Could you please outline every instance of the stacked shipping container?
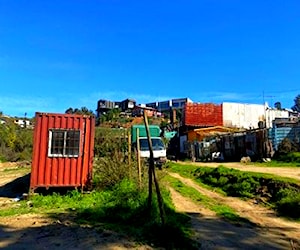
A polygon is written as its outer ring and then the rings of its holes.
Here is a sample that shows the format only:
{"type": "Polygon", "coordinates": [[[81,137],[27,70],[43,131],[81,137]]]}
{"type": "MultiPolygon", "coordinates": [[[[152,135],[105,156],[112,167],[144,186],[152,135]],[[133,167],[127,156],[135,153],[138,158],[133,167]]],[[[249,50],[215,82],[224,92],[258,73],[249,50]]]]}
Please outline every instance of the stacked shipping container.
{"type": "Polygon", "coordinates": [[[188,126],[199,127],[223,126],[227,127],[248,129],[259,128],[259,122],[264,122],[267,128],[273,127],[273,120],[276,118],[288,118],[290,113],[286,110],[278,110],[268,107],[267,102],[265,105],[257,104],[251,104],[233,103],[225,102],[220,105],[218,105],[207,103],[187,103],[184,109],[184,125],[188,126]]]}
{"type": "Polygon", "coordinates": [[[184,112],[184,125],[189,126],[201,127],[218,126],[222,126],[223,124],[223,118],[222,105],[218,105],[210,103],[188,103],[185,105],[184,112]]]}

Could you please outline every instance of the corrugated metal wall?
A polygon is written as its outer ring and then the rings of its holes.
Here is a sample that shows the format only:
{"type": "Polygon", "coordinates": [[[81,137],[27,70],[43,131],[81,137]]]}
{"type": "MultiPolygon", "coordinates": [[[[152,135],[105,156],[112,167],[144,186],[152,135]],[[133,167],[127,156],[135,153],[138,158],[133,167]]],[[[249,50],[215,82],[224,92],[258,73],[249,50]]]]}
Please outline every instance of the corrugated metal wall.
{"type": "Polygon", "coordinates": [[[278,110],[270,108],[266,105],[254,104],[249,104],[235,103],[223,102],[223,122],[224,126],[229,127],[235,127],[248,129],[253,128],[259,128],[258,123],[263,120],[266,124],[266,127],[269,128],[273,127],[273,120],[276,118],[289,118],[289,112],[285,110],[278,110]]]}
{"type": "Polygon", "coordinates": [[[223,124],[222,105],[218,105],[209,103],[188,103],[185,105],[184,112],[184,125],[189,126],[207,127],[212,126],[222,126],[223,124]]]}
{"type": "Polygon", "coordinates": [[[283,141],[283,139],[287,138],[291,141],[298,144],[300,143],[300,127],[282,127],[278,128],[273,128],[269,130],[269,137],[273,144],[273,148],[276,150],[278,149],[278,145],[283,141]]]}
{"type": "Polygon", "coordinates": [[[64,114],[36,113],[35,119],[36,119],[35,125],[32,166],[30,187],[32,191],[39,187],[62,187],[66,186],[75,187],[84,187],[91,180],[92,174],[92,168],[94,149],[94,134],[95,118],[91,116],[87,116],[64,114]],[[64,133],[64,131],[80,131],[79,152],[77,156],[73,155],[51,155],[50,148],[51,135],[52,131],[61,131],[64,133]]]}
{"type": "Polygon", "coordinates": [[[272,128],[273,126],[273,122],[275,119],[276,118],[289,118],[289,111],[285,110],[268,109],[267,108],[266,117],[266,124],[267,128],[272,128]]]}
{"type": "Polygon", "coordinates": [[[259,121],[264,121],[265,119],[266,112],[265,111],[265,107],[264,105],[254,104],[248,104],[234,103],[224,102],[223,105],[223,122],[224,126],[229,127],[245,128],[246,129],[254,128],[258,128],[258,125],[259,121]]]}

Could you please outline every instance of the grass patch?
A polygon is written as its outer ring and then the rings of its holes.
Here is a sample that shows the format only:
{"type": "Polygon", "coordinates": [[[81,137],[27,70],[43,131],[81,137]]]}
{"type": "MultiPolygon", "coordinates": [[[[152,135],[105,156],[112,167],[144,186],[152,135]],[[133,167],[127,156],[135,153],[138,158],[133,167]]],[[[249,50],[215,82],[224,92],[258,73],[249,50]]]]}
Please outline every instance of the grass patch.
{"type": "Polygon", "coordinates": [[[196,249],[199,247],[195,242],[191,240],[190,221],[189,217],[176,212],[173,206],[169,192],[165,189],[161,189],[164,201],[164,207],[166,215],[166,221],[164,225],[161,224],[157,202],[155,196],[153,198],[153,206],[149,212],[147,205],[147,190],[140,190],[134,181],[125,179],[109,189],[84,194],[75,190],[67,192],[65,195],[54,193],[50,195],[35,195],[31,197],[29,201],[22,201],[15,203],[10,207],[2,207],[0,210],[0,216],[11,216],[29,213],[46,214],[50,217],[56,218],[62,214],[66,215],[69,214],[68,219],[72,218],[77,224],[88,224],[96,228],[104,228],[111,229],[125,235],[137,242],[150,244],[156,247],[162,247],[166,249],[196,249]]]}
{"type": "Polygon", "coordinates": [[[176,191],[180,193],[184,196],[189,198],[194,201],[194,202],[207,208],[215,212],[217,216],[218,216],[232,223],[251,223],[246,219],[241,217],[237,214],[235,210],[228,206],[218,202],[217,201],[206,196],[202,194],[195,189],[186,185],[179,180],[175,178],[170,176],[166,176],[165,179],[176,191]]]}
{"type": "Polygon", "coordinates": [[[32,170],[31,169],[30,167],[16,167],[14,168],[7,168],[3,169],[3,172],[7,173],[11,172],[16,173],[28,173],[32,170]]]}
{"type": "Polygon", "coordinates": [[[277,156],[277,160],[281,162],[296,163],[299,165],[300,165],[300,152],[287,152],[289,153],[284,153],[277,156]]]}
{"type": "Polygon", "coordinates": [[[220,166],[219,168],[201,167],[182,165],[174,163],[168,166],[172,171],[180,173],[184,176],[192,178],[197,181],[218,189],[220,189],[228,195],[243,198],[263,198],[271,207],[277,211],[280,215],[298,220],[300,219],[300,188],[298,181],[288,178],[277,177],[273,175],[241,171],[220,166]]]}
{"type": "Polygon", "coordinates": [[[286,162],[275,160],[273,160],[269,162],[252,162],[251,165],[254,165],[258,167],[286,167],[295,168],[300,167],[300,163],[294,162],[286,162]]]}

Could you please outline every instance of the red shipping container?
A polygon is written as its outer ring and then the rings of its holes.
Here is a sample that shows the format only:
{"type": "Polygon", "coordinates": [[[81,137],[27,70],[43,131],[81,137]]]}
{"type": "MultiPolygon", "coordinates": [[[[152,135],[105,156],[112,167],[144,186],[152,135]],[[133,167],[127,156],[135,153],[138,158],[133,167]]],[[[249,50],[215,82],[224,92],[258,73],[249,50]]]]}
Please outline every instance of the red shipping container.
{"type": "Polygon", "coordinates": [[[48,188],[53,187],[81,187],[82,189],[90,183],[92,178],[92,169],[94,150],[95,117],[91,116],[67,114],[36,113],[35,118],[34,138],[32,164],[31,172],[30,187],[31,192],[40,187],[48,188]]]}
{"type": "Polygon", "coordinates": [[[209,103],[188,103],[185,105],[184,112],[184,125],[189,126],[207,127],[212,126],[223,126],[223,120],[222,105],[217,105],[209,103]]]}

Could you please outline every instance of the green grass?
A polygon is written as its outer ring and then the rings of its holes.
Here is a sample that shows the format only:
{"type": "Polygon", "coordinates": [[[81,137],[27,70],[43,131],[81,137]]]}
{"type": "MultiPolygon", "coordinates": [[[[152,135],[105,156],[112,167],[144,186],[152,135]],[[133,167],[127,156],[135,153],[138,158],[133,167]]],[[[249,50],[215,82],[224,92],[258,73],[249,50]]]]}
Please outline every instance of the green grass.
{"type": "Polygon", "coordinates": [[[166,176],[165,179],[176,191],[180,193],[184,196],[189,198],[199,205],[199,206],[203,206],[215,212],[217,216],[218,216],[232,223],[246,223],[244,222],[251,223],[246,219],[241,217],[237,214],[235,210],[228,206],[221,203],[202,194],[195,189],[184,184],[179,180],[175,178],[170,176],[166,176]]]}
{"type": "MultiPolygon", "coordinates": [[[[195,170],[200,169],[206,169],[207,171],[211,170],[212,172],[214,168],[207,166],[202,166],[200,167],[195,165],[191,165],[176,163],[169,163],[167,167],[169,170],[180,174],[183,176],[190,178],[194,178],[194,174],[195,170]]],[[[221,164],[217,167],[219,168],[228,169],[228,170],[243,173],[243,172],[250,175],[255,176],[258,178],[266,178],[273,179],[277,181],[289,183],[299,185],[299,180],[287,177],[284,177],[268,173],[263,173],[247,171],[242,171],[237,169],[233,169],[229,167],[226,167],[221,164]]],[[[207,185],[206,186],[204,182],[199,182],[199,184],[211,189],[211,186],[207,185]]],[[[216,191],[220,191],[220,189],[218,190],[216,191]]],[[[217,189],[212,189],[215,190],[217,189]]]]}
{"type": "Polygon", "coordinates": [[[300,219],[300,188],[299,181],[288,178],[279,177],[269,174],[249,172],[232,169],[221,166],[217,168],[203,167],[198,167],[186,165],[182,165],[173,163],[169,165],[170,170],[178,173],[186,177],[192,178],[198,183],[204,183],[212,188],[216,188],[217,191],[221,189],[224,192],[229,196],[233,196],[243,198],[247,198],[260,197],[267,198],[267,205],[270,206],[283,216],[298,220],[300,219]]]}
{"type": "Polygon", "coordinates": [[[13,216],[30,213],[35,214],[44,214],[55,219],[61,215],[68,215],[68,219],[72,218],[76,224],[88,224],[96,228],[108,228],[124,234],[136,241],[150,244],[156,247],[162,247],[166,249],[197,249],[198,245],[191,239],[190,220],[188,216],[176,212],[173,206],[169,192],[162,187],[162,192],[165,212],[166,216],[164,225],[161,224],[157,202],[154,191],[153,198],[153,204],[149,212],[147,205],[147,190],[140,190],[135,182],[125,179],[110,189],[88,193],[82,193],[74,190],[64,195],[56,193],[49,195],[35,195],[31,197],[29,201],[21,201],[5,207],[0,207],[0,216],[13,216]]]}
{"type": "Polygon", "coordinates": [[[300,152],[287,152],[289,153],[284,153],[277,155],[277,160],[283,162],[298,163],[299,166],[300,164],[300,152]]]}
{"type": "Polygon", "coordinates": [[[273,160],[269,162],[252,162],[251,165],[254,165],[258,167],[290,167],[295,168],[300,167],[300,163],[294,162],[284,162],[273,160]]]}
{"type": "Polygon", "coordinates": [[[16,167],[14,168],[7,168],[3,169],[3,172],[7,173],[8,172],[24,173],[28,173],[32,170],[31,169],[30,167],[16,167]]]}

